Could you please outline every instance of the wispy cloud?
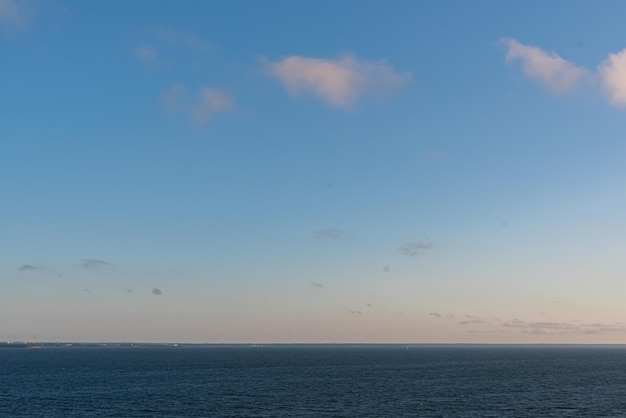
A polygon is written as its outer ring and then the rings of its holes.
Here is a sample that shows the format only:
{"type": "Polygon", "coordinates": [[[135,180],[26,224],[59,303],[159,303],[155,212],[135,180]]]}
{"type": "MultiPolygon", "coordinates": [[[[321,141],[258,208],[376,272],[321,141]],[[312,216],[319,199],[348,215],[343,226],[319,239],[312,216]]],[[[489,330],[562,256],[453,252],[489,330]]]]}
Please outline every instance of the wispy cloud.
{"type": "MultiPolygon", "coordinates": [[[[432,316],[436,318],[445,319],[446,319],[450,320],[455,318],[455,315],[453,314],[445,314],[437,312],[431,312],[427,315],[432,316]]],[[[468,317],[468,319],[477,319],[477,317],[472,317],[471,315],[466,317],[468,317]]]]}
{"type": "Polygon", "coordinates": [[[268,73],[279,80],[291,95],[297,96],[303,93],[315,96],[333,107],[344,108],[350,108],[360,99],[364,97],[377,97],[395,92],[403,88],[411,82],[412,76],[411,72],[400,73],[395,70],[385,61],[374,61],[360,60],[350,55],[346,55],[338,59],[325,59],[297,56],[291,56],[279,61],[265,63],[268,73]]]}
{"type": "Polygon", "coordinates": [[[185,48],[193,52],[200,53],[204,53],[209,52],[213,49],[210,43],[201,37],[195,35],[161,27],[152,30],[152,33],[155,38],[163,42],[172,46],[176,46],[185,48]]]}
{"type": "Polygon", "coordinates": [[[30,1],[25,0],[21,1],[11,0],[0,0],[0,26],[5,28],[7,30],[24,30],[30,25],[36,13],[36,9],[30,1]]]}
{"type": "Polygon", "coordinates": [[[457,323],[460,325],[470,325],[485,324],[489,323],[489,321],[473,315],[465,315],[466,319],[459,322],[457,323]]]}
{"type": "Polygon", "coordinates": [[[84,288],[80,290],[85,293],[92,294],[92,290],[87,288],[84,288]]]}
{"type": "Polygon", "coordinates": [[[157,296],[162,295],[162,293],[161,289],[157,288],[153,288],[151,292],[152,294],[157,296]]]}
{"type": "Polygon", "coordinates": [[[161,95],[161,104],[167,111],[171,113],[175,113],[181,110],[187,93],[185,86],[181,84],[177,83],[172,83],[161,95]]]}
{"type": "Polygon", "coordinates": [[[137,59],[144,63],[151,63],[157,61],[168,66],[188,63],[189,58],[193,56],[196,58],[201,57],[213,50],[210,43],[202,38],[191,34],[185,33],[170,29],[161,27],[162,28],[153,28],[144,32],[143,39],[135,49],[134,54],[137,59]]]}
{"type": "Polygon", "coordinates": [[[622,323],[615,323],[611,324],[603,323],[556,322],[548,321],[525,321],[517,319],[503,322],[501,325],[506,328],[519,330],[519,332],[533,334],[595,334],[618,333],[626,333],[626,324],[622,323]]]}
{"type": "Polygon", "coordinates": [[[598,74],[602,83],[605,92],[608,96],[612,104],[616,106],[626,106],[626,48],[616,54],[609,54],[608,58],[598,67],[598,74]]]}
{"type": "Polygon", "coordinates": [[[233,99],[228,93],[211,87],[202,87],[199,92],[199,98],[193,110],[194,114],[194,121],[199,125],[203,125],[218,113],[219,113],[233,109],[233,99]]]}
{"type": "Polygon", "coordinates": [[[536,47],[523,44],[514,39],[502,39],[502,41],[507,48],[506,61],[508,63],[518,60],[522,62],[522,70],[525,75],[536,80],[553,93],[560,94],[573,91],[579,84],[590,73],[585,69],[575,65],[553,52],[548,52],[536,47]]]}
{"type": "Polygon", "coordinates": [[[432,244],[419,241],[414,241],[403,244],[398,249],[404,254],[408,256],[413,257],[425,250],[432,248],[432,244]]]}
{"type": "Polygon", "coordinates": [[[391,271],[391,270],[390,266],[386,265],[385,266],[384,265],[382,269],[383,271],[383,272],[387,273],[391,271]]]}
{"type": "Polygon", "coordinates": [[[513,333],[543,335],[577,335],[626,333],[626,323],[585,322],[573,321],[527,321],[516,318],[508,320],[501,320],[497,318],[486,319],[471,315],[466,315],[464,320],[456,323],[461,326],[474,325],[484,325],[476,329],[472,329],[469,333],[513,333]]]}
{"type": "MultiPolygon", "coordinates": [[[[139,43],[134,50],[134,57],[145,64],[159,64],[158,67],[189,67],[198,69],[206,67],[205,54],[213,50],[209,42],[197,36],[165,28],[154,28],[147,31],[144,35],[146,41],[139,43]]],[[[183,84],[174,82],[160,94],[160,103],[168,113],[180,113],[191,122],[197,126],[205,125],[217,115],[231,110],[235,108],[233,97],[228,93],[212,86],[203,85],[198,87],[188,88],[183,84]]]]}
{"type": "Polygon", "coordinates": [[[349,310],[348,313],[355,315],[361,315],[363,314],[362,311],[358,310],[349,310]]]}
{"type": "Polygon", "coordinates": [[[134,52],[135,57],[139,60],[145,64],[150,63],[157,59],[158,54],[157,50],[153,45],[142,44],[137,47],[134,52]]]}
{"type": "Polygon", "coordinates": [[[212,87],[204,86],[198,89],[195,97],[190,96],[187,89],[184,85],[177,83],[173,83],[161,96],[161,103],[166,110],[171,113],[182,113],[186,115],[197,125],[205,125],[218,114],[226,112],[234,108],[234,101],[230,95],[223,91],[212,87]]]}
{"type": "Polygon", "coordinates": [[[319,229],[315,231],[315,237],[318,238],[338,238],[344,235],[345,232],[342,230],[337,228],[331,227],[332,228],[319,229]]]}
{"type": "Polygon", "coordinates": [[[83,259],[81,263],[82,267],[88,269],[92,269],[102,267],[109,266],[112,264],[108,262],[103,260],[90,258],[85,258],[87,259],[83,259]]]}
{"type": "Polygon", "coordinates": [[[314,281],[310,282],[309,281],[309,286],[311,287],[320,288],[324,287],[323,284],[316,282],[312,282],[314,281]]]}

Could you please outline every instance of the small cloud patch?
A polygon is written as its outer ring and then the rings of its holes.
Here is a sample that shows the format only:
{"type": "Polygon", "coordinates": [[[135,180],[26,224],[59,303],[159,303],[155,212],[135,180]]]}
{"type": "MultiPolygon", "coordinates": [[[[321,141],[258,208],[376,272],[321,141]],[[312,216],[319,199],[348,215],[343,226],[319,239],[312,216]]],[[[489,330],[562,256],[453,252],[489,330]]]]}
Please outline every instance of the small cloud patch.
{"type": "Polygon", "coordinates": [[[98,268],[103,267],[109,266],[112,264],[111,263],[98,259],[86,258],[88,259],[83,259],[81,263],[83,268],[90,269],[98,268]]]}
{"type": "Polygon", "coordinates": [[[421,252],[432,248],[432,244],[418,241],[409,242],[404,244],[399,247],[399,249],[403,254],[408,256],[413,257],[417,255],[421,252]]]}
{"type": "Polygon", "coordinates": [[[157,296],[162,295],[162,293],[161,289],[157,288],[153,288],[151,292],[152,294],[157,296]]]}
{"type": "Polygon", "coordinates": [[[25,271],[29,271],[38,270],[42,269],[42,267],[29,264],[24,264],[18,268],[18,271],[22,271],[21,272],[25,271]]]}

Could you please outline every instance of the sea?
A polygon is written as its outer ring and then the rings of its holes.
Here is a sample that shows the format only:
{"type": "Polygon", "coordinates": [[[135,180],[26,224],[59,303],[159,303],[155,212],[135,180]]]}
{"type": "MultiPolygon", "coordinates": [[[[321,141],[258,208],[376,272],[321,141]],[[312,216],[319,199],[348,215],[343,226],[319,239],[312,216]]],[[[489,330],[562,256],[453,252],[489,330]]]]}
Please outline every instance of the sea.
{"type": "Polygon", "coordinates": [[[626,347],[618,346],[344,345],[271,345],[267,346],[225,345],[47,346],[39,348],[0,348],[0,417],[386,417],[626,417],[626,347]]]}

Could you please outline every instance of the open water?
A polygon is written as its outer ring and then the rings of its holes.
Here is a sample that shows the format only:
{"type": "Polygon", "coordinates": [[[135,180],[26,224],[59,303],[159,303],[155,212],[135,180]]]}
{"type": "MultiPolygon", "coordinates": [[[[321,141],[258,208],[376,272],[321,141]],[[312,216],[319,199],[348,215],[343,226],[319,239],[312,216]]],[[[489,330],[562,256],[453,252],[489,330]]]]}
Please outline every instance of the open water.
{"type": "Polygon", "coordinates": [[[0,348],[0,417],[73,417],[96,416],[127,417],[560,417],[626,417],[626,347],[539,346],[411,346],[290,346],[72,347],[45,347],[38,349],[0,348]]]}

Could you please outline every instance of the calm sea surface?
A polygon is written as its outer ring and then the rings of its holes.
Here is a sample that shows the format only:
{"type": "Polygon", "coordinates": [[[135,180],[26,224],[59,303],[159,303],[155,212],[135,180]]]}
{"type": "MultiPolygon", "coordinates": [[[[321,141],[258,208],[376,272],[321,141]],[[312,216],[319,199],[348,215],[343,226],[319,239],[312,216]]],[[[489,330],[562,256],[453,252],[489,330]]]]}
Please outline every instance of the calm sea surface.
{"type": "Polygon", "coordinates": [[[626,347],[573,347],[417,346],[337,346],[272,346],[258,347],[234,346],[146,347],[45,347],[38,349],[0,348],[0,417],[73,416],[158,417],[465,417],[597,417],[626,416],[626,347]]]}

